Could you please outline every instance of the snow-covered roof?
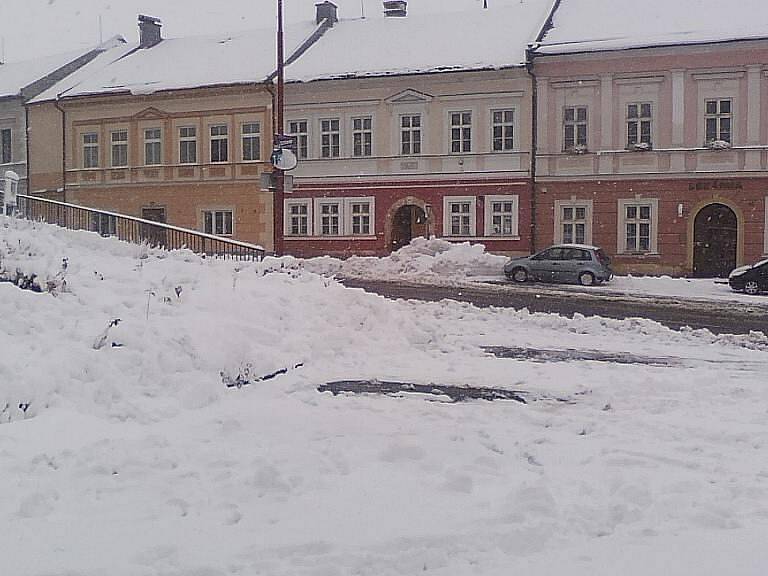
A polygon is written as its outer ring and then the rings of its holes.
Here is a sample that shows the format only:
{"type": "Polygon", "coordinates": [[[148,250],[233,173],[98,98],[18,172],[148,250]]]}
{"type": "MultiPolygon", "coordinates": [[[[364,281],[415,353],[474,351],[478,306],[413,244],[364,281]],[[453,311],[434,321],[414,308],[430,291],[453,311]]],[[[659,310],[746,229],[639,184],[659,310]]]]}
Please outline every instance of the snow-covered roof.
{"type": "MultiPolygon", "coordinates": [[[[464,11],[409,15],[405,17],[341,19],[286,68],[286,81],[306,81],[327,78],[383,75],[458,70],[492,69],[523,65],[527,45],[535,39],[550,10],[553,0],[527,0],[522,3],[501,4],[492,2],[486,11],[473,1],[464,11]]],[[[82,70],[76,77],[56,85],[34,100],[39,101],[55,98],[59,93],[65,97],[115,93],[145,94],[165,90],[262,82],[274,72],[276,59],[274,26],[260,30],[228,34],[166,39],[151,48],[141,49],[136,45],[121,48],[117,56],[107,54],[82,70]]],[[[313,20],[285,26],[285,54],[287,59],[319,29],[313,20]]]]}
{"type": "Polygon", "coordinates": [[[287,68],[286,79],[302,81],[330,78],[422,73],[453,70],[495,69],[523,65],[526,58],[525,52],[529,43],[534,41],[552,6],[552,0],[527,0],[521,3],[504,4],[489,2],[489,8],[484,10],[475,2],[467,2],[467,10],[434,14],[419,14],[398,18],[342,19],[296,62],[287,68]]]}
{"type": "MultiPolygon", "coordinates": [[[[275,33],[273,27],[260,30],[240,33],[165,39],[154,47],[141,49],[137,44],[131,45],[117,58],[98,69],[91,67],[82,74],[79,83],[63,91],[61,83],[52,88],[46,95],[63,93],[64,97],[111,93],[145,94],[166,90],[211,86],[254,83],[264,81],[274,69],[276,60],[275,33]]],[[[286,56],[310,36],[317,28],[313,21],[287,27],[285,31],[286,56]]]]}
{"type": "Polygon", "coordinates": [[[537,52],[543,54],[562,54],[584,52],[617,50],[659,46],[692,44],[768,38],[768,3],[764,0],[740,0],[731,3],[720,0],[623,0],[563,0],[553,17],[553,28],[547,32],[537,52]]]}
{"type": "Polygon", "coordinates": [[[59,54],[38,59],[0,64],[0,98],[6,97],[19,96],[23,89],[48,75],[83,55],[85,51],[76,51],[59,54]]]}

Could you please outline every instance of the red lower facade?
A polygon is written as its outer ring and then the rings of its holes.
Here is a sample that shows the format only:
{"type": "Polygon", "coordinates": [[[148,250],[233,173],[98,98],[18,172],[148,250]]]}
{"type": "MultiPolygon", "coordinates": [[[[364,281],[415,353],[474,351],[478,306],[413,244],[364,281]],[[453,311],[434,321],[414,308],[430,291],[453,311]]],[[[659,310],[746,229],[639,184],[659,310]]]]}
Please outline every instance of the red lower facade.
{"type": "Polygon", "coordinates": [[[768,251],[768,235],[767,230],[768,178],[698,178],[582,181],[553,181],[537,183],[536,206],[535,247],[541,248],[553,243],[571,239],[575,231],[584,231],[584,242],[600,246],[611,256],[617,273],[625,273],[712,277],[726,275],[733,267],[760,260],[768,251]]]}
{"type": "Polygon", "coordinates": [[[357,182],[353,184],[299,183],[291,194],[286,195],[284,230],[284,253],[301,257],[327,255],[346,257],[352,255],[386,255],[409,243],[412,238],[434,236],[457,242],[483,243],[488,251],[501,254],[528,254],[531,249],[531,184],[529,179],[509,180],[470,179],[439,180],[357,182]]]}

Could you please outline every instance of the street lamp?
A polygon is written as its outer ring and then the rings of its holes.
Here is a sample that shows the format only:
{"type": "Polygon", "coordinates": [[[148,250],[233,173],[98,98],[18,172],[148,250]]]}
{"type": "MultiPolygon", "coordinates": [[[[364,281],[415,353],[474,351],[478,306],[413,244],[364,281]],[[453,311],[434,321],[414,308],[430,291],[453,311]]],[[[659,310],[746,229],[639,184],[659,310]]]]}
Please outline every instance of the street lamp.
{"type": "MultiPolygon", "coordinates": [[[[273,150],[278,151],[282,145],[280,139],[284,130],[284,45],[283,22],[283,0],[277,0],[277,94],[276,111],[273,141],[273,150]]],[[[283,252],[284,190],[285,184],[284,171],[273,163],[273,168],[275,175],[274,205],[273,209],[274,215],[273,227],[274,231],[274,251],[276,256],[281,256],[283,252]]]]}

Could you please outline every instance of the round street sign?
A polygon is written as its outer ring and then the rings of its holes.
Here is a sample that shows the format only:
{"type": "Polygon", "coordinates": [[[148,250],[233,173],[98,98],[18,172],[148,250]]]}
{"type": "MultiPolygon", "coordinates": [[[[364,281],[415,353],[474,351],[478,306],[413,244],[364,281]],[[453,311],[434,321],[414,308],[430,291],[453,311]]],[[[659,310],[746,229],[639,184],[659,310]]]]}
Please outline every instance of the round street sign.
{"type": "Polygon", "coordinates": [[[277,149],[273,151],[271,158],[272,165],[277,169],[288,171],[293,169],[297,166],[298,160],[295,154],[289,149],[284,148],[280,149],[277,149]]]}

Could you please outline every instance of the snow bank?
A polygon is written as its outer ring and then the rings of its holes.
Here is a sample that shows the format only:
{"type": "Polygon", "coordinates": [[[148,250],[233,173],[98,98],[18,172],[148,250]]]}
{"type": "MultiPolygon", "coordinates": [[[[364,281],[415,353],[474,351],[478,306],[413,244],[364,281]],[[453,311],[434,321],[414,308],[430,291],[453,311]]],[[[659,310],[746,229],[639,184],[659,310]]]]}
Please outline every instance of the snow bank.
{"type": "MultiPolygon", "coordinates": [[[[768,553],[762,544],[768,525],[767,341],[763,335],[723,337],[704,331],[670,331],[651,321],[556,316],[501,309],[480,310],[462,303],[392,302],[342,285],[307,269],[314,264],[286,259],[257,264],[205,260],[185,251],[167,253],[39,224],[0,218],[0,241],[8,263],[44,278],[56,275],[67,258],[65,290],[37,293],[0,282],[0,506],[2,573],[14,576],[228,576],[263,573],[277,576],[360,575],[568,574],[613,575],[764,574],[768,553]],[[475,402],[455,404],[415,397],[333,396],[316,392],[318,384],[352,377],[423,383],[494,386],[526,391],[530,404],[475,402]],[[480,348],[495,345],[551,349],[630,351],[636,356],[676,358],[668,367],[581,361],[546,363],[493,358],[480,348]],[[265,374],[289,368],[277,378],[239,388],[226,388],[222,374],[265,374]]],[[[413,262],[450,258],[438,242],[406,250],[413,262]]],[[[459,262],[474,262],[479,254],[458,245],[459,262]]]]}

